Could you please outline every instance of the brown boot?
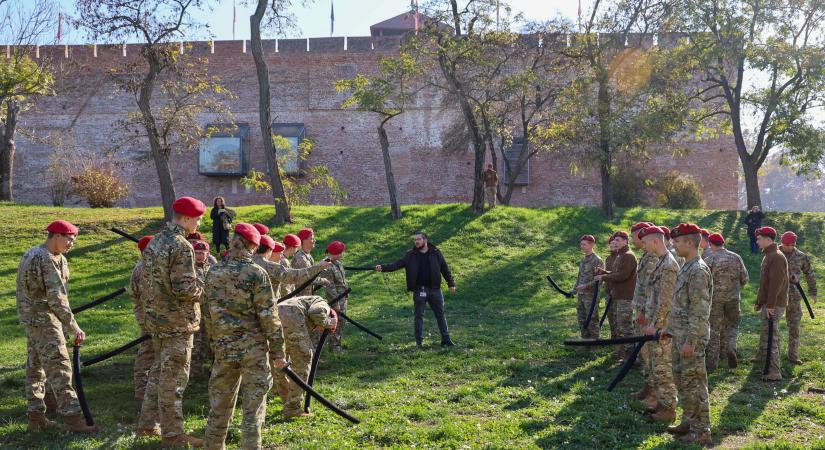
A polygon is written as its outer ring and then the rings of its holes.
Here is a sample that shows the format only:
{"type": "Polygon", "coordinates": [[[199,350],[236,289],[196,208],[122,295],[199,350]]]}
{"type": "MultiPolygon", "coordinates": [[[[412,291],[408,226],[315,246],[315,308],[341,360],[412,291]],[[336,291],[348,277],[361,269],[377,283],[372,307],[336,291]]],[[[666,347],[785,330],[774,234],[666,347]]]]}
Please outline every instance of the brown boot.
{"type": "Polygon", "coordinates": [[[690,429],[689,424],[683,421],[679,424],[675,426],[671,426],[666,429],[666,433],[677,435],[685,434],[689,433],[690,429]]]}
{"type": "Polygon", "coordinates": [[[651,387],[647,384],[645,384],[643,388],[639,391],[635,392],[631,394],[632,397],[637,399],[642,400],[649,396],[651,392],[651,387]]]}
{"type": "Polygon", "coordinates": [[[48,411],[52,412],[56,412],[58,408],[58,404],[56,398],[53,393],[47,388],[44,398],[44,402],[48,411]]]}
{"type": "Polygon", "coordinates": [[[736,352],[730,349],[727,353],[728,367],[732,369],[737,367],[738,365],[738,360],[736,352]]]}
{"type": "Polygon", "coordinates": [[[654,395],[649,395],[649,396],[642,400],[642,402],[648,410],[654,410],[658,409],[659,405],[658,398],[654,395]]]}
{"type": "Polygon", "coordinates": [[[712,444],[712,439],[710,433],[702,433],[690,432],[680,437],[680,441],[684,443],[695,443],[699,444],[703,446],[707,446],[712,444]]]}
{"type": "Polygon", "coordinates": [[[27,427],[27,431],[32,432],[37,432],[47,427],[55,426],[54,422],[47,419],[44,412],[29,412],[27,417],[28,421],[27,427]]]}
{"type": "Polygon", "coordinates": [[[70,415],[64,416],[64,426],[67,431],[74,433],[95,433],[99,430],[94,426],[90,426],[86,424],[84,417],[80,414],[76,414],[74,415],[70,415]]]}
{"type": "Polygon", "coordinates": [[[800,365],[804,363],[797,357],[795,357],[793,358],[789,357],[789,361],[790,363],[796,365],[800,365]]]}
{"type": "Polygon", "coordinates": [[[672,422],[676,419],[676,413],[675,408],[662,408],[651,414],[647,417],[649,421],[663,423],[668,424],[672,422]]]}
{"type": "Polygon", "coordinates": [[[191,436],[184,433],[171,437],[163,437],[161,441],[161,446],[165,448],[203,448],[204,444],[202,439],[191,436]]]}
{"type": "Polygon", "coordinates": [[[159,427],[153,428],[138,428],[136,431],[136,438],[139,439],[144,438],[148,438],[161,437],[161,431],[159,427]]]}
{"type": "Polygon", "coordinates": [[[142,401],[144,398],[144,391],[135,391],[134,398],[137,401],[142,401]]]}
{"type": "Polygon", "coordinates": [[[313,415],[312,413],[308,413],[303,411],[294,411],[296,412],[289,411],[291,412],[284,412],[284,414],[285,418],[289,419],[307,417],[312,417],[313,415]]]}

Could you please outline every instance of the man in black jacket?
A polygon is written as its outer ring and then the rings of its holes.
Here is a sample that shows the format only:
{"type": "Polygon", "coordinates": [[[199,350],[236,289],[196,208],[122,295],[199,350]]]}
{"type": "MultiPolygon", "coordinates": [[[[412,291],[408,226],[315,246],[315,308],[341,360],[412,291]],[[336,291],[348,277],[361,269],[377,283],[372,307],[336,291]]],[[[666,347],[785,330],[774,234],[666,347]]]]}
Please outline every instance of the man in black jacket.
{"type": "Polygon", "coordinates": [[[759,206],[753,206],[753,207],[744,219],[744,221],[747,226],[747,231],[750,242],[751,253],[758,254],[760,251],[756,241],[755,231],[762,227],[762,222],[766,215],[761,211],[759,206]]]}
{"type": "Polygon", "coordinates": [[[390,272],[405,268],[407,289],[412,292],[415,308],[414,331],[417,345],[421,347],[423,339],[423,318],[425,305],[429,304],[436,318],[441,336],[441,345],[447,347],[454,345],[449,335],[444,309],[444,298],[440,288],[442,275],[447,282],[451,294],[455,294],[456,288],[452,275],[442,253],[432,244],[428,243],[428,238],[425,232],[418,231],[414,232],[414,247],[407,252],[403,257],[394,263],[383,265],[377,265],[375,269],[379,272],[390,272]]]}

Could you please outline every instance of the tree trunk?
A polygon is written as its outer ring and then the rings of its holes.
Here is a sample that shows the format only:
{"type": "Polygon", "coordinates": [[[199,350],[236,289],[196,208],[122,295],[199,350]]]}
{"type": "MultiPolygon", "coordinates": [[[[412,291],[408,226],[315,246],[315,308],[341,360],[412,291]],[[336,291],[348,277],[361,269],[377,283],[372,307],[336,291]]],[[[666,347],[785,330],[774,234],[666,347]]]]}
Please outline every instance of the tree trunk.
{"type": "Polygon", "coordinates": [[[600,172],[602,188],[601,191],[601,199],[603,212],[608,220],[613,220],[613,198],[611,172],[612,166],[612,154],[610,142],[611,133],[610,126],[610,98],[608,90],[608,85],[609,81],[606,75],[600,77],[598,95],[598,119],[600,130],[599,144],[600,158],[600,172]]]}
{"type": "Polygon", "coordinates": [[[251,49],[254,59],[259,87],[259,118],[264,152],[269,169],[270,180],[275,208],[275,223],[281,223],[292,222],[291,213],[282,182],[278,163],[276,150],[273,141],[273,136],[271,120],[271,104],[270,85],[268,69],[263,53],[260,28],[262,20],[266,12],[269,0],[258,0],[255,12],[250,16],[251,34],[251,49]]]}
{"type": "Polygon", "coordinates": [[[151,100],[155,81],[160,72],[160,63],[154,49],[148,47],[144,49],[149,69],[140,87],[138,99],[138,105],[149,142],[152,156],[158,176],[164,213],[164,219],[168,221],[172,220],[172,205],[176,198],[176,192],[169,162],[170,149],[164,148],[161,144],[156,122],[151,109],[151,100]]]}
{"type": "Polygon", "coordinates": [[[0,180],[0,200],[7,201],[13,201],[13,169],[15,149],[15,138],[17,119],[20,107],[17,101],[13,100],[9,100],[7,104],[7,110],[6,121],[4,125],[4,129],[0,131],[0,180]]]}
{"type": "Polygon", "coordinates": [[[389,143],[383,121],[378,128],[379,140],[381,146],[387,184],[390,201],[391,211],[392,217],[395,219],[400,219],[402,215],[397,197],[397,190],[392,169],[392,165],[389,150],[389,143]]]}
{"type": "Polygon", "coordinates": [[[758,168],[748,159],[740,158],[744,175],[747,201],[747,210],[750,210],[754,206],[762,206],[758,178],[758,168]]]}

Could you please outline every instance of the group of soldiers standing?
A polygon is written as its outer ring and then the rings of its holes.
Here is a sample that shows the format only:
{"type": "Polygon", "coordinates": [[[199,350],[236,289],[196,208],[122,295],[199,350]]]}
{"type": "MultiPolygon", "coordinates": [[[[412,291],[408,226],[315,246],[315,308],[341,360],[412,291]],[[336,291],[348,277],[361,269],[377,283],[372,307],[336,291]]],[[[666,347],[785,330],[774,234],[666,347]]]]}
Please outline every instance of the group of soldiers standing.
{"type": "MultiPolygon", "coordinates": [[[[680,424],[666,428],[669,433],[679,435],[681,441],[706,445],[711,443],[707,373],[718,368],[720,355],[725,355],[730,368],[738,367],[737,342],[741,310],[741,290],[749,281],[748,272],[740,256],[725,247],[725,239],[720,233],[711,233],[694,224],[683,223],[672,229],[647,222],[634,224],[629,232],[617,231],[609,237],[610,254],[605,263],[594,251],[596,238],[590,234],[580,237],[580,246],[584,255],[580,263],[576,291],[578,295],[577,313],[582,338],[599,338],[599,321],[588,317],[599,317],[598,303],[598,283],[604,283],[604,291],[609,299],[607,315],[611,338],[646,335],[659,337],[643,346],[640,354],[645,386],[631,396],[643,401],[647,420],[669,424],[675,420],[677,403],[681,404],[683,412],[680,424]],[[641,255],[638,260],[629,246],[630,240],[641,255]]],[[[769,360],[762,379],[768,382],[782,380],[778,323],[786,309],[789,332],[788,360],[799,365],[799,330],[802,313],[798,283],[803,275],[814,303],[817,295],[815,278],[807,255],[796,248],[797,235],[789,231],[781,235],[780,246],[776,246],[777,231],[770,227],[760,227],[754,231],[757,244],[764,254],[755,309],[761,314],[762,324],[759,349],[752,362],[762,362],[768,353],[769,327],[773,327],[769,360]]],[[[626,359],[633,348],[632,344],[618,348],[613,355],[619,360],[626,359]]]]}
{"type": "MultiPolygon", "coordinates": [[[[326,247],[326,257],[316,264],[311,254],[316,242],[313,229],[306,228],[277,242],[267,235],[269,229],[262,224],[236,223],[228,249],[219,262],[209,254],[209,246],[197,231],[206,206],[195,198],[183,197],[173,202],[173,218],[155,235],[142,238],[137,242],[142,255],[132,272],[131,289],[135,317],[143,333],[152,337],[140,346],[135,363],[135,397],[142,401],[137,430],[137,438],[161,437],[162,445],[168,448],[194,447],[223,448],[239,391],[243,390],[242,448],[260,448],[267,394],[274,383],[284,404],[283,416],[290,418],[311,415],[302,409],[302,390],[281,371],[289,365],[300,378],[307,380],[313,352],[321,331],[328,330],[332,349],[342,349],[342,324],[335,311],[347,311],[347,282],[342,260],[346,244],[335,240],[326,247]],[[204,440],[184,432],[183,397],[191,372],[200,376],[206,359],[213,359],[209,384],[210,409],[204,440]],[[306,288],[293,296],[286,296],[304,283],[306,288]],[[327,300],[312,292],[323,287],[327,300]],[[326,301],[339,298],[332,308],[326,301]]],[[[85,424],[71,380],[71,370],[63,328],[72,329],[76,346],[86,338],[72,314],[67,295],[68,265],[63,255],[73,246],[79,228],[63,220],[49,224],[47,242],[28,251],[23,257],[18,273],[17,303],[20,322],[26,327],[29,359],[26,364],[28,429],[33,432],[54,424],[45,417],[47,407],[62,415],[68,432],[96,432],[96,428],[85,424]]]]}

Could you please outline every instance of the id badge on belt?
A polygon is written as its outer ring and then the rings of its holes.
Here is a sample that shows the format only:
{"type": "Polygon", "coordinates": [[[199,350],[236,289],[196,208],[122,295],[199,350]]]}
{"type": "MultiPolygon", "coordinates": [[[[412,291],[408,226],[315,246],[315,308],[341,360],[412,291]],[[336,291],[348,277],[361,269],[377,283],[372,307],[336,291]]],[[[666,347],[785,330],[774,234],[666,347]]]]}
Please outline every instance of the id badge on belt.
{"type": "Polygon", "coordinates": [[[427,298],[427,293],[425,288],[423,287],[421,287],[419,295],[420,298],[427,298]]]}

